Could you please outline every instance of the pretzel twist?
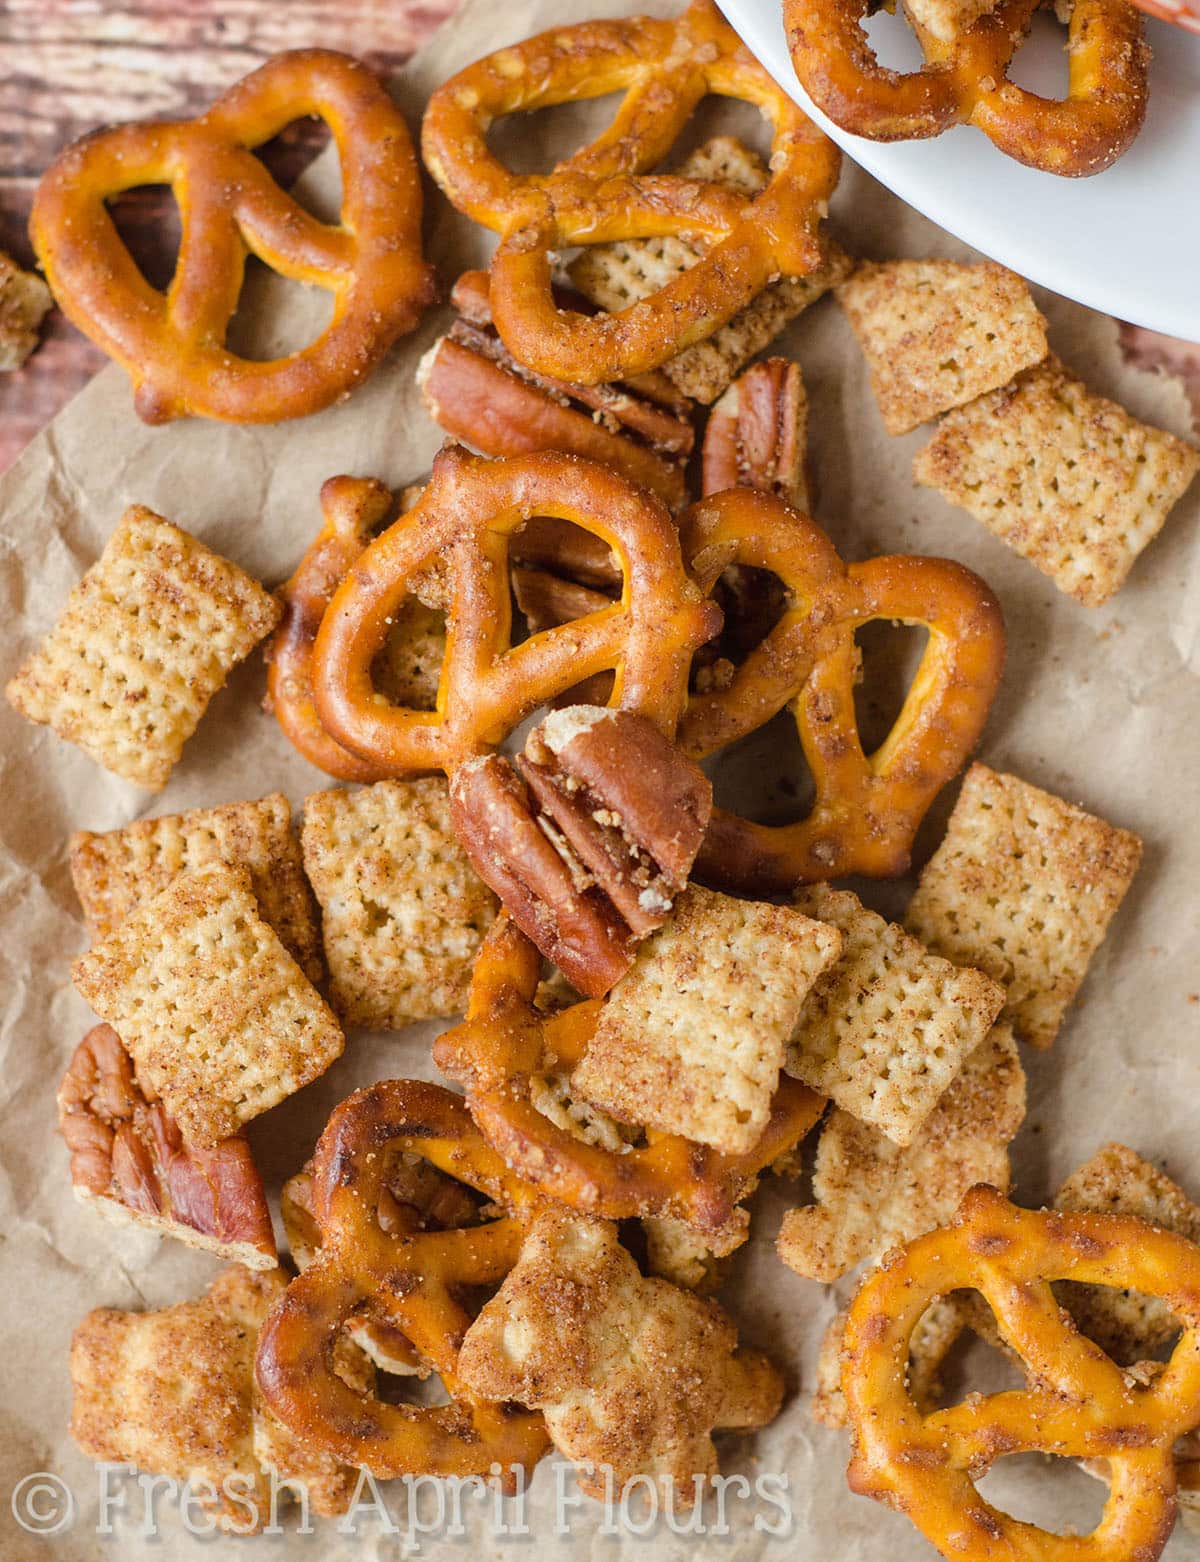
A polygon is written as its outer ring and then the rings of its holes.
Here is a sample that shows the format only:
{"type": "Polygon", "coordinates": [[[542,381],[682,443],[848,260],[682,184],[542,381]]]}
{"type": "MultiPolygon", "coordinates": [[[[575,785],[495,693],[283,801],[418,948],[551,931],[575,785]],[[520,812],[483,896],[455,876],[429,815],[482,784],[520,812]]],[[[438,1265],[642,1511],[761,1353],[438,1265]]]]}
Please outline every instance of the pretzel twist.
{"type": "Polygon", "coordinates": [[[820,263],[817,227],[837,180],[841,156],[746,50],[709,0],[696,0],[674,21],[639,17],[554,29],[482,59],[453,77],[432,95],[421,130],[424,161],[456,207],[502,236],[491,266],[490,302],[498,332],[516,359],[541,373],[581,384],[608,382],[652,369],[725,324],[778,274],[805,275],[820,263]],[[561,247],[683,233],[707,243],[704,258],[665,288],[619,312],[591,317],[557,307],[551,291],[551,253],[561,247]],[[720,185],[649,171],[663,162],[699,101],[710,92],[756,105],[773,126],[770,182],[752,199],[720,185]],[[486,145],[487,128],[500,116],[613,93],[625,94],[609,128],[546,175],[517,176],[505,167],[486,145]]]}
{"type": "Polygon", "coordinates": [[[369,69],[346,55],[315,49],[280,54],[239,83],[194,121],[123,125],[91,135],[66,150],[48,170],[37,191],[31,222],[34,246],[59,304],[77,326],[123,366],[133,379],[136,411],[151,424],[190,414],[242,422],[270,422],[309,414],[343,396],[369,373],[396,337],[411,329],[433,296],[432,272],[421,257],[421,191],[416,159],[403,117],[369,69]],[[225,345],[250,253],[287,277],[333,293],[333,320],[310,345],[285,357],[262,362],[240,357],[225,345]],[[316,114],[330,126],[342,162],[343,203],[339,222],[319,222],[278,186],[253,151],[294,120],[316,114]],[[169,185],[182,219],[179,260],[166,294],[149,285],[119,235],[105,203],[124,191],[143,185],[169,185]]]}
{"type": "Polygon", "coordinates": [[[968,1193],[955,1222],[896,1251],[866,1278],[850,1309],[844,1337],[841,1378],[853,1431],[850,1486],[902,1510],[946,1557],[967,1562],[1115,1562],[1134,1557],[1150,1562],[1160,1554],[1174,1522],[1176,1478],[1172,1444],[1200,1421],[1200,1247],[1130,1216],[1019,1210],[993,1189],[980,1184],[968,1193]],[[1021,1391],[968,1396],[958,1405],[923,1416],[906,1384],[910,1338],[929,1302],[958,1288],[979,1290],[992,1308],[1003,1339],[1025,1362],[1030,1385],[1021,1391]],[[1106,1461],[1111,1489],[1101,1522],[1087,1537],[1054,1535],[992,1508],[973,1483],[998,1457],[1023,1451],[1106,1461]],[[1077,1330],[1050,1290],[1058,1279],[1101,1285],[1163,1297],[1184,1329],[1168,1364],[1148,1385],[1141,1385],[1077,1330]]]}
{"type": "Polygon", "coordinates": [[[719,610],[705,599],[683,569],[676,530],[663,504],[607,467],[553,452],[489,462],[453,446],[440,452],[421,500],[363,551],[337,590],[317,634],[312,664],[315,707],[320,723],[343,746],[391,775],[453,769],[465,759],[495,746],[534,709],[599,671],[615,672],[610,705],[644,714],[672,735],[685,699],[691,655],[719,626],[719,610]],[[584,617],[512,645],[508,542],[530,517],[559,517],[604,540],[622,562],[624,583],[620,597],[584,617]],[[447,644],[435,710],[425,711],[389,705],[372,689],[371,664],[387,636],[389,621],[422,567],[435,563],[448,581],[447,644]]]}
{"type": "Polygon", "coordinates": [[[392,493],[379,481],[338,476],[325,481],[320,494],[324,523],[295,572],[280,592],[285,608],[269,651],[267,703],[290,741],[306,759],[337,779],[367,783],[386,778],[393,772],[362,759],[338,744],[323,727],[317,715],[312,692],[312,653],[320,624],[338,586],[392,506],[392,493]]]}
{"type": "Polygon", "coordinates": [[[1116,160],[1134,140],[1146,114],[1148,53],[1141,14],[1125,0],[1075,0],[1068,31],[1069,85],[1064,100],[1045,99],[1011,82],[1006,73],[1031,24],[1040,0],[1001,0],[963,29],[943,37],[912,19],[926,61],[918,71],[898,72],[879,64],[861,23],[869,0],[784,0],[784,22],[793,63],[801,84],[817,106],[844,130],[879,141],[931,137],[960,122],[976,125],[1003,151],[1026,165],[1058,174],[1078,176],[1098,172],[1116,160]]]}
{"type": "Polygon", "coordinates": [[[537,1196],[514,1177],[478,1134],[461,1099],[435,1084],[405,1080],[380,1082],[349,1097],[334,1111],[317,1147],[313,1168],[313,1212],[320,1234],[319,1252],[270,1313],[259,1335],[256,1378],[269,1408],[301,1439],[381,1478],[420,1473],[448,1476],[486,1475],[497,1463],[508,1477],[517,1466],[532,1467],[549,1443],[541,1415],[475,1397],[457,1380],[456,1367],[461,1342],[472,1321],[459,1296],[468,1287],[497,1286],[516,1261],[537,1196]],[[389,1403],[357,1393],[336,1373],[334,1349],[348,1320],[366,1320],[398,1331],[439,1375],[452,1403],[433,1407],[389,1403]],[[438,1231],[383,1230],[379,1204],[386,1191],[389,1153],[420,1157],[500,1204],[508,1213],[483,1224],[438,1231]]]}
{"type": "Polygon", "coordinates": [[[791,1078],[781,1077],[767,1125],[755,1148],[741,1156],[725,1155],[677,1135],[649,1134],[647,1144],[617,1152],[581,1140],[540,1113],[530,1097],[533,1077],[548,1070],[570,1071],[581,1059],[599,1018],[601,1001],[587,1000],[548,1016],[534,1006],[542,957],[503,911],[485,938],[476,962],[465,1023],[438,1037],[433,1056],[441,1069],[466,1085],[469,1110],[484,1137],[514,1171],[542,1193],[583,1212],[612,1220],[663,1214],[685,1221],[701,1234],[718,1239],[759,1174],[800,1142],[820,1116],[826,1101],[791,1078]]]}
{"type": "Polygon", "coordinates": [[[770,571],[783,583],[786,605],[780,621],[736,669],[725,687],[694,695],[678,728],[677,742],[692,758],[701,759],[761,726],[786,707],[793,717],[815,787],[815,801],[805,820],[769,827],[716,809],[696,867],[703,877],[733,889],[759,893],[788,891],[797,884],[855,874],[878,877],[904,872],[917,827],[940,788],[960,769],[981,731],[1002,670],[1005,642],[1000,606],[984,582],[960,564],[942,559],[892,556],[846,566],[817,525],[773,496],[741,487],[703,500],[690,509],[683,522],[684,551],[702,588],[710,591],[730,563],[770,571]],[[860,667],[854,633],[874,619],[927,627],[930,639],[900,713],[883,743],[871,754],[864,753],[855,715],[854,689],[860,667]]]}

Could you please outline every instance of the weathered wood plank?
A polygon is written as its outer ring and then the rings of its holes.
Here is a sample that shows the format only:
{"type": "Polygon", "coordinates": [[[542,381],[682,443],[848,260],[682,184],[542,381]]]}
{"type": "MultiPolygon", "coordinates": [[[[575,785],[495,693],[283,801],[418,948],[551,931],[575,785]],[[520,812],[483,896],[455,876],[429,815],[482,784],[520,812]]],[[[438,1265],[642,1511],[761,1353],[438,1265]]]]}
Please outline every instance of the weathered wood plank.
{"type": "MultiPolygon", "coordinates": [[[[169,117],[197,112],[229,85],[281,49],[318,45],[354,52],[384,74],[394,71],[454,8],[457,0],[292,0],[274,7],[252,0],[6,0],[0,11],[0,246],[27,266],[33,261],[25,226],[40,172],[61,148],[97,125],[145,117],[169,117]]],[[[48,320],[43,345],[20,373],[0,376],[0,471],[105,361],[56,311],[48,320]]],[[[168,271],[176,237],[168,203],[149,195],[128,199],[121,214],[140,262],[159,280],[168,271]]],[[[271,150],[270,165],[282,180],[294,178],[322,141],[314,126],[297,126],[288,131],[271,150]]]]}

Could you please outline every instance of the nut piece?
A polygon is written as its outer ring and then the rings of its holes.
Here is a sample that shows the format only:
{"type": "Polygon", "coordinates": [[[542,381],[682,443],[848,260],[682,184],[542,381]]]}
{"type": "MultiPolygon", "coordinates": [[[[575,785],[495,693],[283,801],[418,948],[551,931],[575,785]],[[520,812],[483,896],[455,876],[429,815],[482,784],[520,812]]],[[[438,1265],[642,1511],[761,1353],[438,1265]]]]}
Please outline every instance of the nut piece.
{"type": "Polygon", "coordinates": [[[616,914],[578,864],[569,859],[565,846],[541,827],[529,790],[509,760],[494,754],[467,761],[455,773],[450,785],[452,826],[481,878],[500,898],[517,925],[579,990],[598,998],[609,990],[633,961],[628,929],[623,929],[616,914]]]}
{"type": "Polygon", "coordinates": [[[598,706],[576,705],[550,713],[530,735],[523,754],[512,763],[496,755],[471,761],[458,770],[451,784],[453,826],[481,876],[500,896],[516,923],[582,993],[602,997],[632,963],[634,943],[662,925],[687,878],[712,812],[710,783],[647,718],[598,706]]]}
{"type": "Polygon", "coordinates": [[[486,272],[467,272],[457,282],[450,297],[461,316],[422,358],[416,376],[427,412],[448,433],[489,455],[507,456],[552,448],[608,463],[679,510],[687,501],[683,468],[695,441],[691,402],[666,406],[644,387],[624,384],[577,385],[536,373],[512,358],[492,323],[486,272]]]}
{"type": "Polygon", "coordinates": [[[731,385],[714,407],[705,432],[702,454],[702,490],[704,497],[739,485],[773,493],[806,514],[811,508],[806,462],[808,403],[799,365],[778,356],[753,365],[731,385]]]}
{"type": "Polygon", "coordinates": [[[178,1126],[159,1102],[148,1096],[136,1079],[132,1061],[113,1027],[99,1023],[83,1038],[72,1058],[58,1092],[59,1127],[71,1155],[71,1176],[77,1199],[94,1203],[105,1216],[150,1228],[257,1269],[272,1269],[278,1263],[274,1235],[263,1187],[247,1141],[239,1133],[208,1148],[185,1144],[178,1126]]]}

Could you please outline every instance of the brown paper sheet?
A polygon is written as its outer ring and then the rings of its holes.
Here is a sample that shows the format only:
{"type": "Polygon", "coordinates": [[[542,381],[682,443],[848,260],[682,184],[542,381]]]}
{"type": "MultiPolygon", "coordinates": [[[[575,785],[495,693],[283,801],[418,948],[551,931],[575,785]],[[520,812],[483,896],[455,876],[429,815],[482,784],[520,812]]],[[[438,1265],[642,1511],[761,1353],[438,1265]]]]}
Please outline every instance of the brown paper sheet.
{"type": "MultiPolygon", "coordinates": [[[[839,310],[828,299],[802,318],[781,345],[801,361],[811,400],[819,518],[848,558],[899,550],[950,554],[983,573],[1002,599],[1011,636],[1007,674],[980,752],[987,758],[1143,834],[1146,862],[1089,976],[1083,1000],[1050,1055],[1027,1054],[1031,1111],[1014,1150],[1018,1197],[1036,1205],[1107,1138],[1123,1138],[1200,1193],[1200,998],[1195,960],[1200,852],[1194,781],[1200,770],[1200,584],[1199,483],[1178,508],[1117,599],[1102,611],[1079,608],[970,519],[911,483],[910,461],[924,434],[891,440],[882,431],[859,355],[839,310]]],[[[318,1522],[316,1535],[241,1542],[189,1537],[169,1501],[160,1504],[157,1539],[146,1538],[143,1495],[130,1485],[109,1537],[97,1536],[97,1475],[67,1437],[71,1327],[91,1306],[156,1307],[199,1293],[218,1265],[176,1244],[108,1227],[74,1204],[54,1123],[55,1082],[90,1017],[69,984],[68,961],[86,942],[66,867],[68,832],[115,827],[137,816],[286,790],[295,802],[325,781],[296,756],[258,705],[265,675],[256,655],[214,702],[165,793],[151,800],[96,767],[78,751],[0,707],[0,1104],[0,1557],[208,1559],[258,1555],[398,1557],[408,1543],[363,1514],[354,1538],[318,1522]],[[35,1471],[55,1473],[74,1493],[75,1522],[47,1541],[16,1524],[8,1494],[35,1471]]],[[[4,679],[54,619],[66,594],[131,500],[153,506],[271,584],[287,575],[318,525],[317,489],[332,473],[374,474],[397,486],[423,474],[440,439],[414,393],[413,365],[448,317],[435,310],[351,401],[300,423],[241,429],[197,421],[150,430],[135,419],[122,372],[102,372],[0,482],[0,594],[5,622],[4,679]]],[[[497,1536],[487,1504],[464,1503],[465,1535],[414,1536],[422,1556],[703,1557],[919,1560],[932,1552],[904,1520],[846,1492],[844,1438],[811,1424],[806,1407],[818,1340],[841,1294],[791,1276],[773,1256],[774,1230],[795,1189],[768,1184],[727,1296],[748,1337],[779,1353],[798,1387],[776,1425],[754,1438],[722,1440],[726,1473],[786,1475],[790,1521],[780,1537],[777,1504],[731,1492],[726,1533],[684,1536],[606,1533],[604,1512],[586,1504],[557,1513],[552,1463],[538,1470],[527,1514],[530,1535],[497,1536]]],[[[254,1126],[255,1147],[273,1187],[303,1161],[330,1107],[354,1086],[385,1075],[431,1075],[429,1025],[394,1037],[356,1037],[325,1079],[254,1126]]],[[[469,0],[396,84],[414,129],[429,89],[475,56],[544,27],[612,9],[590,0],[469,0]]],[[[1055,349],[1094,386],[1158,425],[1186,434],[1189,414],[1178,385],[1124,366],[1112,322],[1056,297],[1039,295],[1055,349]]],[[[965,250],[848,164],[833,209],[839,236],[860,255],[966,255],[965,250]]],[[[1104,1491],[1073,1468],[997,1472],[989,1489],[1056,1527],[1089,1521],[1104,1491]]],[[[321,318],[321,302],[265,278],[246,322],[259,347],[294,341],[321,318]]],[[[485,255],[490,243],[429,190],[429,244],[444,284],[485,255]]],[[[596,110],[530,122],[504,144],[547,165],[596,110]]],[[[304,180],[312,202],[326,209],[337,202],[337,170],[327,155],[304,180]]],[[[911,886],[876,886],[870,898],[895,914],[911,886]]],[[[390,1486],[389,1510],[403,1531],[406,1495],[390,1486]]],[[[945,798],[923,834],[931,844],[949,805],[945,798]]],[[[1195,1544],[1177,1535],[1172,1557],[1195,1544]]],[[[430,1492],[420,1512],[437,1520],[430,1492]]]]}

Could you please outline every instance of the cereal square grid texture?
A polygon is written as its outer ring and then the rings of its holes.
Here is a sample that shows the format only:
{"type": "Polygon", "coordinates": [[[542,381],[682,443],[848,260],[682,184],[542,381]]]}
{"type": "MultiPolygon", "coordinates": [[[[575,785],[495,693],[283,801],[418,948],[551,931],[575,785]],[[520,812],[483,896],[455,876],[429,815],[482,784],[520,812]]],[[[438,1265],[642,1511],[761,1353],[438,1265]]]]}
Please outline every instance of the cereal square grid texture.
{"type": "Polygon", "coordinates": [[[471,972],[480,943],[495,914],[496,900],[475,874],[451,829],[447,782],[439,777],[408,781],[383,781],[356,791],[336,789],[313,794],[305,800],[302,840],[305,865],[322,910],[324,944],[333,1006],[346,1024],[394,1031],[420,1019],[453,1015],[465,1007],[471,972]]]}
{"type": "Polygon", "coordinates": [[[100,557],[73,589],[58,623],[7,687],[9,702],[28,719],[47,725],[115,774],[154,792],[161,789],[210,701],[232,670],[276,624],[281,605],[247,574],[143,506],[132,506],[126,511],[100,557]]]}
{"type": "Polygon", "coordinates": [[[888,434],[900,435],[1011,380],[1015,374],[1047,356],[1045,323],[1023,278],[995,263],[965,264],[947,259],[863,262],[836,292],[867,360],[871,383],[888,434]]]}
{"type": "Polygon", "coordinates": [[[910,1144],[971,1053],[984,1038],[1004,1003],[1004,990],[978,970],[962,969],[930,952],[904,930],[863,907],[854,895],[818,884],[799,893],[794,903],[801,912],[841,929],[844,940],[843,957],[815,986],[802,1010],[787,1053],[786,1070],[864,1123],[876,1128],[901,1147],[910,1144]]]}
{"type": "Polygon", "coordinates": [[[798,1274],[831,1283],[866,1258],[877,1258],[889,1249],[950,1221],[970,1186],[984,1181],[1007,1192],[1009,1181],[1008,1147],[1025,1115],[1025,1077],[1011,1029],[1000,1024],[974,1049],[911,1143],[904,1149],[839,1108],[831,1114],[818,1143],[813,1183],[814,1204],[785,1214],[778,1241],[779,1256],[798,1274]]]}
{"type": "Polygon", "coordinates": [[[611,1466],[618,1488],[639,1473],[681,1483],[690,1506],[693,1475],[713,1475],[718,1467],[711,1433],[718,1427],[756,1427],[772,1419],[778,1408],[781,1384],[762,1357],[753,1364],[735,1353],[738,1338],[732,1321],[719,1306],[655,1278],[642,1276],[611,1223],[564,1213],[543,1214],[526,1235],[518,1262],[467,1332],[458,1364],[459,1376],[472,1391],[493,1399],[513,1399],[544,1410],[551,1439],[562,1454],[579,1463],[580,1489],[598,1497],[604,1492],[605,1466],[611,1466]]]}
{"type": "Polygon", "coordinates": [[[203,1297],[160,1310],[138,1313],[101,1308],[86,1315],[75,1331],[69,1362],[74,1393],[71,1433],[84,1453],[93,1459],[135,1465],[143,1472],[192,1481],[199,1497],[203,1480],[215,1487],[215,1501],[202,1503],[222,1531],[247,1534],[267,1521],[271,1494],[263,1470],[274,1466],[282,1476],[306,1481],[313,1511],[326,1515],[345,1511],[353,1492],[355,1474],[323,1454],[305,1451],[259,1404],[252,1377],[257,1335],[270,1307],[282,1296],[287,1279],[279,1269],[256,1275],[234,1266],[219,1273],[203,1297]],[[233,1492],[244,1492],[257,1511],[257,1523],[246,1503],[230,1499],[233,1492]]]}
{"type": "MultiPolygon", "coordinates": [[[[707,405],[717,399],[744,365],[795,317],[851,272],[853,262],[836,244],[827,240],[822,268],[802,278],[782,278],[767,287],[732,319],[706,339],[689,346],[660,368],[680,393],[707,405]]],[[[670,235],[587,246],[569,268],[570,282],[595,305],[615,313],[661,289],[697,262],[704,250],[684,237],[670,235]]],[[[724,184],[744,194],[754,195],[765,187],[768,173],[757,155],[734,137],[716,137],[696,150],[677,169],[681,176],[724,184]]]]}
{"type": "Polygon", "coordinates": [[[610,993],[587,1051],[572,1078],[572,1090],[619,1119],[682,1135],[734,1155],[746,1152],[757,1142],[766,1124],[786,1046],[811,986],[836,958],[842,945],[839,934],[790,908],[736,899],[691,885],[677,901],[673,917],[640,947],[634,965],[610,993]]]}
{"type": "Polygon", "coordinates": [[[135,822],[107,833],[75,831],[70,842],[70,872],[93,941],[109,938],[138,905],[166,888],[180,874],[219,860],[247,869],[260,912],[313,983],[320,981],[324,972],[312,893],[305,877],[298,836],[293,829],[290,804],[281,792],[266,797],[135,822]]]}
{"type": "MultiPolygon", "coordinates": [[[[1056,1210],[1130,1214],[1195,1242],[1200,1241],[1200,1208],[1166,1175],[1125,1145],[1110,1142],[1066,1180],[1054,1199],[1056,1210]]],[[[1163,1300],[1133,1291],[1063,1282],[1054,1288],[1083,1331],[1123,1366],[1155,1356],[1178,1333],[1178,1323],[1163,1300]]]]}
{"type": "Polygon", "coordinates": [[[976,763],[969,770],[942,843],[923,870],[905,919],[910,930],[933,950],[959,963],[974,965],[1005,985],[1009,993],[1003,1015],[1023,1041],[1042,1049],[1050,1047],[1140,863],[1141,845],[1139,838],[1017,778],[976,763]]]}
{"type": "Polygon", "coordinates": [[[1120,589],[1140,553],[1155,536],[1200,467],[1200,451],[1172,435],[1140,423],[1117,404],[1092,393],[1053,357],[1008,384],[947,415],[931,441],[915,456],[914,477],[963,508],[1055,582],[1059,589],[1088,606],[1102,605],[1120,589]]]}
{"type": "Polygon", "coordinates": [[[319,1076],[343,1051],[344,1037],[332,1013],[260,914],[245,870],[216,862],[183,875],[126,919],[117,933],[74,962],[74,980],[80,992],[117,1031],[133,1059],[140,1085],[160,1098],[188,1141],[213,1145],[319,1076]]]}

